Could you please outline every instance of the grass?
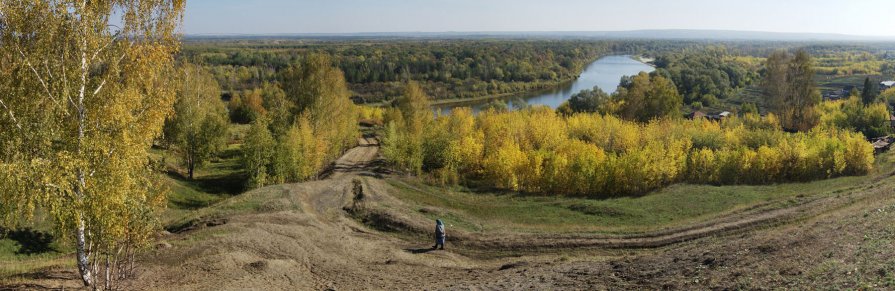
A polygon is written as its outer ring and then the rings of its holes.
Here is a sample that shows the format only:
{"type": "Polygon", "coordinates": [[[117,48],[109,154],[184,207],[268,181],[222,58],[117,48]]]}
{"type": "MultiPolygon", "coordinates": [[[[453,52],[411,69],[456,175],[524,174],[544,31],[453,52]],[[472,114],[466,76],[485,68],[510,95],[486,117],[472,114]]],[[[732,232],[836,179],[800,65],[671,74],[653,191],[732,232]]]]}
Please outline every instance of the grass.
{"type": "Polygon", "coordinates": [[[68,255],[72,250],[71,248],[57,240],[50,234],[44,231],[36,230],[28,228],[6,231],[0,237],[0,279],[4,279],[10,277],[21,274],[33,272],[40,269],[56,266],[74,266],[74,260],[68,255]]]}
{"type": "MultiPolygon", "coordinates": [[[[239,161],[241,137],[247,129],[248,125],[232,125],[230,131],[231,141],[217,158],[195,172],[195,179],[191,180],[183,175],[186,171],[180,168],[178,156],[169,151],[155,148],[151,150],[151,158],[163,161],[167,172],[160,174],[163,183],[169,188],[167,208],[161,214],[162,223],[166,225],[175,222],[194,217],[196,212],[210,207],[244,192],[245,177],[239,161]]],[[[24,225],[22,229],[18,229],[5,234],[0,228],[0,280],[6,281],[15,279],[16,276],[52,267],[74,267],[73,250],[71,245],[48,235],[53,226],[44,219],[45,215],[37,212],[31,223],[24,225]]],[[[238,205],[227,209],[236,208],[255,209],[250,205],[238,205]]]]}
{"type": "Polygon", "coordinates": [[[852,189],[892,171],[893,154],[888,153],[878,157],[876,173],[866,176],[837,178],[804,183],[794,183],[758,186],[745,185],[721,186],[679,184],[638,197],[628,197],[597,200],[593,199],[512,193],[479,192],[461,187],[447,188],[427,185],[415,179],[401,178],[388,181],[399,191],[392,194],[411,205],[413,209],[432,219],[441,218],[456,227],[470,231],[514,231],[548,233],[586,232],[620,234],[653,231],[701,221],[757,206],[772,208],[791,206],[801,197],[821,197],[852,189]]]}
{"type": "Polygon", "coordinates": [[[211,206],[186,212],[182,212],[181,215],[169,217],[168,221],[164,224],[170,229],[178,229],[195,221],[206,219],[211,219],[249,213],[254,213],[293,209],[300,207],[297,202],[292,201],[288,190],[283,186],[271,186],[250,191],[240,195],[219,202],[211,206]]]}
{"type": "Polygon", "coordinates": [[[801,184],[787,184],[771,186],[731,186],[677,185],[640,197],[629,197],[598,200],[581,198],[535,196],[512,193],[481,193],[463,189],[447,189],[430,186],[409,180],[392,180],[392,185],[399,189],[396,196],[420,209],[430,218],[442,218],[468,231],[505,230],[531,232],[576,232],[633,233],[657,230],[715,217],[737,210],[764,204],[780,207],[790,204],[789,199],[807,193],[811,195],[825,195],[864,180],[860,177],[848,177],[801,184]],[[442,211],[426,211],[426,207],[446,210],[442,211]]]}
{"type": "Polygon", "coordinates": [[[163,181],[169,190],[167,208],[163,216],[163,223],[194,210],[207,207],[243,192],[245,183],[245,176],[241,169],[239,158],[239,144],[232,144],[227,147],[216,160],[201,168],[196,170],[194,179],[190,180],[177,169],[177,159],[168,152],[158,150],[155,154],[164,158],[169,171],[162,176],[163,181]]]}
{"type": "Polygon", "coordinates": [[[57,266],[74,266],[74,261],[69,254],[73,253],[74,248],[60,240],[52,234],[52,223],[44,212],[38,210],[29,220],[13,230],[0,227],[0,282],[7,281],[16,275],[34,272],[41,269],[57,266]]]}
{"type": "Polygon", "coordinates": [[[179,157],[170,151],[155,148],[151,153],[154,159],[163,161],[166,171],[162,176],[163,182],[169,188],[167,208],[162,215],[162,223],[167,224],[198,209],[205,208],[239,194],[245,191],[246,176],[240,163],[241,140],[248,128],[248,125],[231,124],[229,131],[231,136],[227,145],[217,157],[205,165],[195,170],[194,179],[190,179],[186,176],[187,171],[181,167],[179,157]]]}

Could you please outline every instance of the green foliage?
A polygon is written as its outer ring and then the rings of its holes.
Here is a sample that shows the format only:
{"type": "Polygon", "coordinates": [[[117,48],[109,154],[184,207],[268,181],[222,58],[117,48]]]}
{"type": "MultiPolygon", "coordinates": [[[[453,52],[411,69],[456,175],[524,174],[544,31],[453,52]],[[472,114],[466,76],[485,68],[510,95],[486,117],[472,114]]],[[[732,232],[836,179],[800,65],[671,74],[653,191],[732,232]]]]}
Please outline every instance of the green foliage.
{"type": "Polygon", "coordinates": [[[836,45],[813,45],[806,48],[812,55],[817,56],[817,73],[821,75],[839,76],[862,75],[892,75],[895,65],[887,50],[878,51],[866,46],[836,45]]]}
{"type": "Polygon", "coordinates": [[[506,112],[510,110],[509,106],[505,100],[499,99],[494,99],[489,102],[483,106],[482,110],[492,110],[500,112],[506,112]]]}
{"type": "Polygon", "coordinates": [[[804,50],[800,49],[793,56],[784,51],[776,51],[769,56],[765,64],[765,74],[763,84],[764,90],[769,99],[773,111],[777,113],[781,118],[783,128],[790,131],[808,131],[818,123],[818,117],[814,107],[822,100],[814,79],[814,69],[810,55],[804,50]]]}
{"type": "Polygon", "coordinates": [[[658,68],[658,73],[671,79],[684,99],[685,104],[700,102],[705,106],[715,106],[718,102],[718,98],[726,99],[735,95],[737,91],[750,85],[758,79],[758,64],[745,58],[738,58],[728,52],[727,48],[710,46],[705,48],[660,54],[654,62],[658,68]]]}
{"type": "Polygon", "coordinates": [[[292,181],[302,181],[307,180],[315,176],[322,167],[323,157],[320,156],[317,139],[314,135],[309,122],[306,118],[300,118],[296,125],[292,126],[284,135],[280,136],[277,142],[272,162],[272,175],[276,183],[282,183],[292,181]]]}
{"type": "Polygon", "coordinates": [[[358,136],[356,107],[349,98],[350,94],[343,74],[338,68],[334,66],[330,56],[321,54],[313,54],[305,57],[302,62],[291,66],[282,72],[281,78],[286,95],[293,105],[292,109],[295,116],[306,115],[312,131],[319,137],[322,151],[321,156],[325,159],[335,159],[345,150],[356,144],[356,140],[358,136]]]}
{"type": "MultiPolygon", "coordinates": [[[[743,118],[731,117],[720,123],[704,120],[655,119],[647,123],[632,122],[606,115],[580,113],[565,117],[543,106],[505,113],[488,110],[473,118],[467,109],[459,109],[446,116],[440,116],[427,127],[423,143],[422,157],[390,154],[394,147],[384,149],[386,158],[396,164],[423,163],[422,168],[447,184],[474,180],[497,188],[528,192],[605,197],[641,194],[680,182],[712,184],[761,184],[822,179],[838,176],[866,174],[871,168],[873,160],[872,148],[860,134],[834,129],[792,134],[781,131],[773,113],[764,119],[753,113],[743,118]]],[[[387,137],[401,136],[398,126],[389,126],[387,137]]]]}
{"type": "Polygon", "coordinates": [[[406,85],[404,94],[396,100],[390,115],[394,116],[387,121],[386,133],[383,142],[383,148],[384,156],[395,163],[401,169],[412,173],[419,174],[423,168],[424,151],[423,147],[425,131],[433,120],[433,114],[427,97],[416,82],[410,82],[406,85]]]}
{"type": "Polygon", "coordinates": [[[652,75],[643,72],[631,78],[629,82],[623,82],[614,95],[615,102],[618,103],[619,108],[617,113],[622,117],[626,119],[646,122],[653,119],[662,118],[677,118],[680,114],[680,108],[683,101],[673,83],[668,79],[656,74],[652,75]]]}
{"type": "Polygon", "coordinates": [[[81,1],[78,6],[70,1],[0,1],[0,93],[0,199],[0,214],[4,226],[28,221],[37,210],[46,213],[54,224],[54,233],[75,243],[75,257],[82,282],[94,288],[112,288],[112,282],[129,275],[125,270],[124,262],[152,241],[158,226],[155,212],[164,202],[164,193],[153,174],[148,151],[161,132],[166,118],[172,113],[175,91],[165,76],[173,69],[173,56],[178,50],[177,26],[182,18],[183,1],[150,0],[136,1],[81,1]]]}
{"type": "Polygon", "coordinates": [[[238,91],[256,87],[264,82],[271,82],[282,77],[282,70],[311,54],[324,54],[332,56],[333,64],[343,72],[349,87],[357,99],[367,102],[389,101],[402,94],[403,83],[416,80],[429,97],[436,99],[468,98],[502,94],[510,94],[549,88],[577,77],[587,63],[613,50],[614,43],[605,41],[497,40],[408,41],[396,40],[388,41],[316,42],[279,40],[275,43],[261,40],[205,43],[188,43],[182,55],[189,61],[208,64],[224,88],[231,91],[238,91]]]}
{"type": "Polygon", "coordinates": [[[877,98],[879,95],[879,84],[875,81],[868,77],[869,78],[865,78],[864,84],[862,88],[861,97],[862,102],[867,105],[877,102],[877,98]]]}
{"type": "Polygon", "coordinates": [[[228,108],[231,120],[236,123],[245,124],[251,123],[266,114],[266,109],[264,109],[261,89],[253,89],[251,90],[247,90],[233,94],[228,104],[228,108]]]}
{"type": "Polygon", "coordinates": [[[332,65],[328,55],[309,55],[300,63],[291,65],[282,72],[280,79],[285,89],[281,89],[277,83],[266,83],[260,88],[249,90],[247,96],[256,96],[260,108],[252,111],[258,113],[245,140],[243,160],[249,174],[248,186],[252,188],[277,183],[296,182],[315,178],[327,162],[335,159],[348,148],[355,145],[358,134],[357,121],[361,114],[348,98],[348,92],[342,72],[332,65]]]}
{"type": "Polygon", "coordinates": [[[262,187],[271,183],[270,173],[271,171],[271,160],[275,155],[275,142],[270,132],[266,119],[260,118],[254,121],[246,134],[242,148],[242,162],[245,169],[249,176],[248,183],[249,188],[262,187]]]}
{"type": "Polygon", "coordinates": [[[587,89],[572,95],[568,101],[568,106],[571,111],[575,113],[584,112],[592,113],[597,112],[605,114],[609,112],[611,106],[607,105],[611,102],[610,96],[597,86],[593,87],[595,88],[589,90],[587,89]]]}
{"type": "Polygon", "coordinates": [[[864,136],[872,138],[884,136],[891,133],[890,114],[886,105],[881,103],[864,104],[860,96],[853,96],[846,100],[827,101],[818,106],[821,125],[826,128],[838,128],[846,130],[861,132],[864,136]]]}
{"type": "Polygon", "coordinates": [[[187,169],[189,178],[193,180],[195,169],[201,166],[222,149],[226,142],[228,122],[226,116],[226,109],[220,99],[220,89],[217,83],[210,74],[198,66],[186,64],[182,67],[177,94],[178,98],[174,105],[174,115],[165,122],[165,138],[175,151],[179,153],[181,162],[187,169]]]}
{"type": "Polygon", "coordinates": [[[429,99],[425,94],[417,82],[409,82],[405,88],[404,94],[397,99],[395,103],[396,108],[401,112],[407,130],[416,135],[421,134],[426,125],[433,119],[433,115],[429,99]]]}
{"type": "Polygon", "coordinates": [[[748,102],[742,104],[740,111],[743,114],[760,114],[760,113],[756,104],[754,103],[748,102]]]}
{"type": "Polygon", "coordinates": [[[696,101],[690,104],[690,106],[695,110],[700,110],[704,108],[704,106],[701,101],[696,101]]]}
{"type": "Polygon", "coordinates": [[[881,100],[890,107],[895,107],[895,88],[889,88],[881,93],[879,97],[880,101],[881,100]]]}

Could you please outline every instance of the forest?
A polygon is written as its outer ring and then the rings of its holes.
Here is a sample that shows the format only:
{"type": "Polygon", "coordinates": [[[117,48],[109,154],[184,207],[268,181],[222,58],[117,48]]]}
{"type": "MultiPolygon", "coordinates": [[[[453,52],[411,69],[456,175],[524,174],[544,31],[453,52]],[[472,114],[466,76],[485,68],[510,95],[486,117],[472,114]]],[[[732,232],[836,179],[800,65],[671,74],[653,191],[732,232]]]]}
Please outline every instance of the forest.
{"type": "Polygon", "coordinates": [[[325,42],[245,43],[186,43],[181,59],[208,66],[226,91],[237,91],[259,87],[262,83],[279,81],[276,72],[308,53],[323,53],[332,56],[335,64],[343,71],[354,101],[362,103],[375,103],[392,100],[401,93],[402,83],[411,80],[418,81],[430,97],[436,100],[467,98],[517,93],[553,87],[576,78],[585,65],[599,57],[618,50],[617,44],[610,42],[523,40],[484,41],[456,40],[398,41],[325,42]]]}

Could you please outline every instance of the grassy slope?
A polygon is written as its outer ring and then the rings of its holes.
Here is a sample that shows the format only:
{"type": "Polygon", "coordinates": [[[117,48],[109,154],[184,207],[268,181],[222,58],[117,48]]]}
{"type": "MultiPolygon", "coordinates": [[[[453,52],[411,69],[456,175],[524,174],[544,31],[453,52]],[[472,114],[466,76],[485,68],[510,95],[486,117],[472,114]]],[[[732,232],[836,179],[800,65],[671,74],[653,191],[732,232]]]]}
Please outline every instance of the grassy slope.
{"type": "MultiPolygon", "coordinates": [[[[177,157],[173,153],[159,149],[152,149],[151,154],[153,159],[163,160],[168,171],[160,176],[169,191],[167,208],[161,213],[161,221],[165,225],[189,216],[196,211],[223,201],[242,192],[244,183],[244,178],[239,161],[239,144],[231,142],[219,157],[196,171],[194,180],[189,180],[184,177],[185,170],[179,168],[177,157]]],[[[0,281],[8,277],[51,267],[74,267],[72,254],[74,250],[71,245],[54,238],[47,242],[40,242],[25,236],[13,237],[9,235],[0,237],[0,281]]],[[[37,214],[31,222],[22,227],[38,235],[49,235],[51,224],[45,220],[43,215],[37,214]]],[[[244,125],[231,125],[231,141],[238,141],[248,127],[244,125]]]]}
{"type": "Polygon", "coordinates": [[[46,231],[34,230],[29,228],[18,232],[6,234],[0,241],[0,279],[13,275],[25,273],[44,268],[57,266],[74,267],[75,263],[73,257],[68,255],[74,249],[50,237],[46,231]]]}
{"type": "Polygon", "coordinates": [[[870,181],[892,171],[893,153],[878,156],[877,168],[872,175],[857,177],[844,177],[807,183],[796,183],[760,186],[739,185],[733,186],[717,186],[678,184],[640,197],[631,197],[597,200],[589,199],[526,195],[515,193],[484,193],[462,188],[444,188],[426,185],[411,179],[394,179],[389,182],[401,191],[393,194],[411,205],[414,209],[433,219],[441,218],[450,224],[471,231],[512,231],[557,233],[568,232],[635,233],[684,225],[752,207],[780,208],[797,203],[796,198],[831,195],[870,181]]]}
{"type": "MultiPolygon", "coordinates": [[[[767,207],[783,207],[795,203],[797,197],[814,197],[833,194],[882,177],[893,171],[894,154],[888,153],[877,157],[876,169],[873,174],[861,177],[846,177],[813,182],[762,186],[712,186],[679,184],[644,196],[597,200],[576,198],[525,195],[516,193],[484,193],[458,187],[448,188],[428,185],[411,178],[387,178],[399,191],[392,194],[412,206],[404,211],[418,211],[431,218],[443,218],[450,225],[468,230],[494,232],[511,231],[554,233],[574,232],[635,233],[682,225],[760,205],[767,207]]],[[[240,178],[234,144],[223,157],[197,173],[197,181],[187,181],[174,174],[165,175],[164,180],[170,185],[169,208],[163,215],[163,221],[167,226],[181,224],[200,217],[215,217],[251,212],[288,209],[270,203],[284,198],[282,188],[278,186],[267,187],[240,195],[231,192],[234,188],[222,187],[219,182],[231,182],[240,178]]],[[[74,263],[70,258],[71,249],[55,241],[50,244],[51,248],[43,252],[28,254],[18,253],[22,245],[7,238],[0,240],[0,278],[32,271],[50,266],[69,266],[74,263]]]]}

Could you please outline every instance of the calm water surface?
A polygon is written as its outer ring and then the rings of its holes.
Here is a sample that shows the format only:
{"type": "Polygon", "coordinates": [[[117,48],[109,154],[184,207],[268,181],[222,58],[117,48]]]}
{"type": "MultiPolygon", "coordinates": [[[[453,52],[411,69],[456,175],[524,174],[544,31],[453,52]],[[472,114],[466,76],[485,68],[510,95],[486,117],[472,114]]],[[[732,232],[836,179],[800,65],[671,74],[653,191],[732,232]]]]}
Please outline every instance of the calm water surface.
{"type": "MultiPolygon", "coordinates": [[[[651,72],[655,68],[631,58],[630,56],[605,56],[588,65],[578,78],[565,86],[548,91],[543,91],[523,97],[529,105],[545,105],[555,109],[574,94],[586,89],[590,89],[598,85],[602,90],[610,94],[614,92],[620,81],[621,77],[635,75],[641,72],[651,72]]],[[[443,114],[449,113],[451,108],[460,107],[472,107],[475,112],[479,111],[488,101],[482,101],[477,103],[455,104],[451,104],[439,106],[443,114]]],[[[512,102],[508,101],[508,105],[512,108],[512,102]]]]}

